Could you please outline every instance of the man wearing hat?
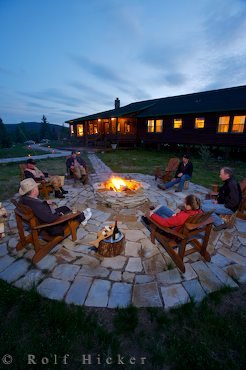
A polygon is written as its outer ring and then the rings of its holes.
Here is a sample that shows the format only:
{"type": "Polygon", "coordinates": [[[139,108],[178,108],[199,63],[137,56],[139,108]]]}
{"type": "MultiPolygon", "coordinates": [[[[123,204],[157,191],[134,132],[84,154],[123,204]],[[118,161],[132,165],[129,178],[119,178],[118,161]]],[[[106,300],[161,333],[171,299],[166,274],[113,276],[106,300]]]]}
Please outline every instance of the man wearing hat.
{"type": "Polygon", "coordinates": [[[66,198],[63,196],[69,192],[65,191],[62,187],[62,186],[64,182],[64,177],[62,176],[49,176],[49,178],[47,173],[44,173],[36,167],[36,162],[32,159],[31,158],[27,160],[27,166],[25,170],[24,171],[25,178],[32,178],[37,182],[42,182],[49,181],[52,186],[53,186],[55,194],[55,197],[60,198],[66,198]]]}
{"type": "MultiPolygon", "coordinates": [[[[38,198],[39,192],[38,185],[33,178],[28,178],[23,180],[20,184],[19,193],[21,196],[21,203],[31,208],[34,214],[39,220],[41,224],[51,223],[57,220],[61,216],[68,213],[72,212],[68,207],[64,206],[55,208],[52,200],[47,200],[43,201],[38,198]]],[[[47,232],[52,236],[63,235],[64,226],[61,224],[47,228],[47,232]]],[[[78,217],[78,220],[85,226],[92,215],[90,208],[86,208],[78,217]]]]}
{"type": "Polygon", "coordinates": [[[68,168],[75,178],[80,179],[83,184],[86,184],[87,180],[87,165],[85,161],[79,156],[78,157],[76,151],[72,151],[71,154],[71,156],[67,159],[66,164],[67,168],[68,168]]]}
{"type": "Polygon", "coordinates": [[[184,185],[185,181],[190,180],[192,176],[193,169],[193,165],[188,154],[184,154],[181,162],[180,162],[174,178],[171,181],[164,184],[163,185],[159,184],[158,187],[159,188],[163,190],[165,190],[179,183],[179,185],[175,192],[182,192],[184,185]]]}

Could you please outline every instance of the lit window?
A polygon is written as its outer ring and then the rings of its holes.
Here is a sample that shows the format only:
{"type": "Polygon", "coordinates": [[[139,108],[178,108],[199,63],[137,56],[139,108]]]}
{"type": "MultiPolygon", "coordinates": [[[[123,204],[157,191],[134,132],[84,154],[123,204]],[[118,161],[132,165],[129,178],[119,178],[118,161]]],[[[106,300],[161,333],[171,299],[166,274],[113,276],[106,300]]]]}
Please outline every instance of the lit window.
{"type": "Polygon", "coordinates": [[[149,133],[153,133],[154,131],[154,120],[148,120],[147,125],[147,130],[149,133]]]}
{"type": "Polygon", "coordinates": [[[93,123],[89,123],[89,135],[93,135],[94,131],[93,132],[94,126],[93,128],[93,123]]]}
{"type": "Polygon", "coordinates": [[[125,131],[123,132],[128,133],[130,133],[131,129],[131,127],[129,123],[127,122],[125,122],[125,131]]]}
{"type": "Polygon", "coordinates": [[[200,128],[204,128],[205,120],[204,118],[196,118],[195,121],[195,128],[202,129],[200,128]]]}
{"type": "Polygon", "coordinates": [[[156,120],[156,128],[155,132],[157,133],[161,133],[163,130],[163,120],[156,120]]]}
{"type": "Polygon", "coordinates": [[[98,127],[97,123],[94,123],[93,128],[94,128],[93,132],[95,133],[93,134],[98,134],[98,127]]]}
{"type": "Polygon", "coordinates": [[[84,134],[83,130],[83,126],[84,125],[81,124],[77,125],[77,136],[83,136],[84,134]]]}
{"type": "Polygon", "coordinates": [[[243,133],[244,131],[245,119],[245,115],[243,116],[234,116],[232,130],[233,133],[243,133]]]}
{"type": "Polygon", "coordinates": [[[180,118],[178,119],[174,119],[174,126],[172,126],[176,129],[181,129],[182,127],[182,119],[180,118]]]}
{"type": "Polygon", "coordinates": [[[104,121],[105,125],[105,133],[107,134],[111,133],[109,131],[109,122],[108,121],[104,121]]]}
{"type": "Polygon", "coordinates": [[[227,133],[229,130],[229,125],[230,117],[228,116],[221,116],[220,118],[219,116],[218,132],[221,133],[227,133]]]}

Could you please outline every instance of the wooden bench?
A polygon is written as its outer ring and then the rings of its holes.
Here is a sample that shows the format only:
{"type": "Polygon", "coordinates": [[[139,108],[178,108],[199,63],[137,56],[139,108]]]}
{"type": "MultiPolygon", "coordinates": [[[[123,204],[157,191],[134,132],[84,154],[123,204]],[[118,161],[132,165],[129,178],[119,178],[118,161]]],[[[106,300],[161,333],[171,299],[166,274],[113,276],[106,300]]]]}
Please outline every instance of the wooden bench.
{"type": "MultiPolygon", "coordinates": [[[[39,190],[40,196],[44,198],[44,199],[48,199],[49,198],[49,194],[54,190],[52,185],[48,182],[39,182],[35,181],[39,184],[39,190]]],[[[20,169],[20,181],[24,180],[25,179],[25,175],[24,171],[25,171],[27,166],[26,165],[25,163],[22,163],[19,165],[20,169]]]]}
{"type": "Polygon", "coordinates": [[[76,230],[80,223],[76,218],[76,217],[80,215],[80,212],[68,214],[60,217],[59,219],[52,223],[46,224],[41,224],[38,219],[30,208],[22,204],[14,199],[11,200],[16,207],[14,211],[15,213],[18,231],[20,239],[16,246],[16,250],[19,251],[26,247],[29,243],[33,245],[35,253],[32,259],[32,262],[35,263],[39,262],[43,257],[47,255],[52,248],[58,244],[64,239],[71,234],[73,242],[77,239],[76,230]],[[64,235],[52,236],[46,231],[48,227],[59,225],[64,223],[64,235]],[[28,225],[29,233],[24,228],[25,225],[28,225]]]}
{"type": "Polygon", "coordinates": [[[149,224],[151,241],[155,244],[156,238],[166,251],[180,270],[185,273],[184,257],[195,252],[199,252],[206,261],[210,261],[211,258],[207,250],[207,247],[212,226],[213,220],[211,216],[211,212],[207,213],[203,213],[192,216],[189,217],[180,231],[176,231],[170,228],[161,226],[150,218],[148,218],[150,225],[149,224]],[[193,247],[188,248],[189,243],[193,247]],[[199,241],[202,237],[202,242],[199,241]]]}

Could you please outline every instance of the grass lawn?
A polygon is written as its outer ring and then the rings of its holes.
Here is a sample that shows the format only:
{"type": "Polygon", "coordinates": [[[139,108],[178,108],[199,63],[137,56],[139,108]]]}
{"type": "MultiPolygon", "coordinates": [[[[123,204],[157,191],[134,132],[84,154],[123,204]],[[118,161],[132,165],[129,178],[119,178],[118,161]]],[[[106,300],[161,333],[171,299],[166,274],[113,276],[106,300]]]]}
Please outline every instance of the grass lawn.
{"type": "Polygon", "coordinates": [[[18,144],[13,147],[9,148],[1,148],[0,151],[0,158],[9,158],[26,157],[29,155],[27,154],[36,155],[41,155],[45,154],[45,152],[41,150],[35,150],[28,146],[26,146],[23,144],[18,144]]]}
{"type": "Polygon", "coordinates": [[[244,369],[246,364],[246,351],[245,329],[246,325],[245,298],[246,288],[240,304],[233,305],[229,303],[237,300],[238,291],[230,292],[218,292],[213,294],[198,306],[191,303],[167,312],[157,308],[139,309],[131,306],[124,309],[97,309],[67,305],[63,302],[47,300],[39,296],[35,291],[25,292],[0,281],[0,314],[2,319],[0,323],[0,359],[6,354],[10,354],[13,358],[13,364],[1,368],[15,369],[42,368],[42,358],[48,358],[47,369],[67,369],[71,370],[84,369],[145,369],[149,370],[168,369],[244,369]],[[83,355],[91,355],[91,365],[83,365],[83,355]],[[34,355],[33,359],[38,365],[28,365],[28,358],[30,354],[34,355]],[[62,363],[65,354],[69,355],[66,366],[62,363]],[[106,359],[111,357],[113,362],[111,366],[105,363],[106,359]],[[118,354],[125,365],[117,365],[118,354]]]}
{"type": "MultiPolygon", "coordinates": [[[[117,172],[140,173],[153,175],[155,166],[159,166],[163,169],[166,167],[170,158],[177,156],[175,153],[160,151],[143,150],[137,149],[139,150],[118,150],[102,153],[98,153],[98,155],[113,171],[117,172]]],[[[194,168],[192,179],[192,182],[211,188],[210,187],[212,183],[220,183],[219,174],[220,167],[227,166],[232,167],[235,171],[236,178],[240,182],[246,175],[246,162],[232,161],[220,161],[213,159],[211,159],[206,163],[199,158],[195,157],[191,158],[194,168]]]]}

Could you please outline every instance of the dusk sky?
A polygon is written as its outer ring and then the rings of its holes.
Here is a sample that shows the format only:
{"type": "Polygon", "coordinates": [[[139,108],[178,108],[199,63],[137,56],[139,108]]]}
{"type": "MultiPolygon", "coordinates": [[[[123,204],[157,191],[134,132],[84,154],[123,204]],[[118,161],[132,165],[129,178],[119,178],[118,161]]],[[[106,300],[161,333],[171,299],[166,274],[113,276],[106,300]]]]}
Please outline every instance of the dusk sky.
{"type": "Polygon", "coordinates": [[[246,0],[87,0],[0,0],[1,29],[0,36],[1,51],[0,64],[0,115],[4,123],[18,123],[22,121],[41,121],[43,113],[50,123],[62,124],[66,120],[114,108],[114,98],[119,97],[122,106],[137,101],[242,85],[246,85],[246,0]]]}

